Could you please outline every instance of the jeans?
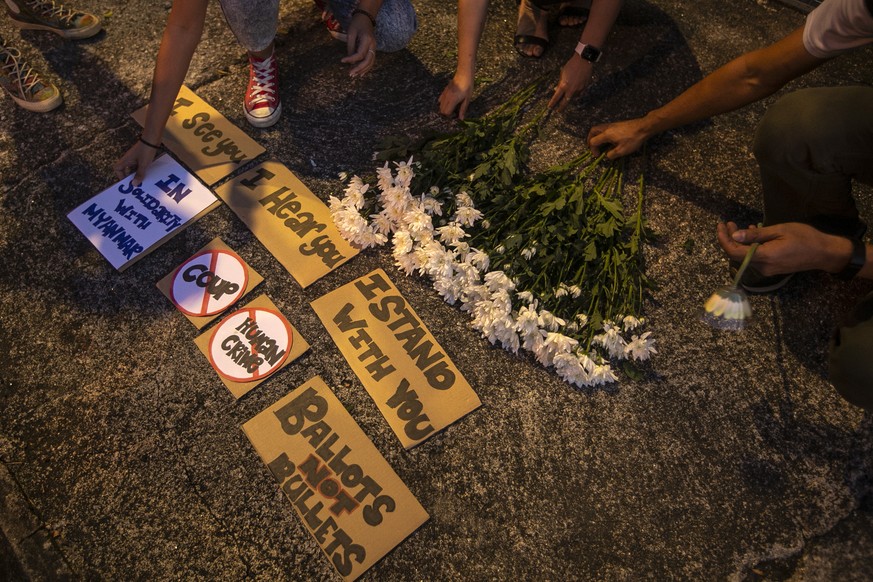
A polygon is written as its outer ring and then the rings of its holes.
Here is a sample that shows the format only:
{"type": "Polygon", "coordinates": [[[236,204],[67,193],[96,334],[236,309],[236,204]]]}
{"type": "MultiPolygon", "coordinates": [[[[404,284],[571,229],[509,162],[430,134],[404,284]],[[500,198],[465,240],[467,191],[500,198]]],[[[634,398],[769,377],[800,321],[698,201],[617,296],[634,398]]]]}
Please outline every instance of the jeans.
{"type": "MultiPolygon", "coordinates": [[[[853,180],[873,185],[873,87],[836,87],[799,90],[782,98],[770,108],[762,120],[755,137],[754,152],[760,168],[764,201],[765,225],[789,222],[807,223],[823,231],[845,236],[861,236],[867,227],[860,221],[852,191],[853,180]]],[[[873,292],[856,306],[832,337],[829,358],[829,377],[837,390],[847,401],[873,411],[873,292]]]]}
{"type": "MultiPolygon", "coordinates": [[[[248,52],[255,52],[266,49],[274,39],[278,25],[278,16],[279,0],[219,0],[229,26],[239,42],[248,52]]],[[[376,16],[375,37],[378,51],[391,52],[403,49],[409,43],[417,28],[416,14],[410,0],[385,0],[376,16]]],[[[352,12],[357,5],[357,0],[325,0],[326,6],[346,31],[351,20],[352,12]]]]}

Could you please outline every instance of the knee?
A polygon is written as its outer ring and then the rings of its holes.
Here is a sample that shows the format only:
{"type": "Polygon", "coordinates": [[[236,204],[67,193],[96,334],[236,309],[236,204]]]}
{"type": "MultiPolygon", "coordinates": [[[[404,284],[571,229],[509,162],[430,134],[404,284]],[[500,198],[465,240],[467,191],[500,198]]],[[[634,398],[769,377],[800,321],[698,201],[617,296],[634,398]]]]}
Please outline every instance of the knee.
{"type": "Polygon", "coordinates": [[[837,392],[847,401],[868,411],[873,411],[873,363],[870,358],[873,351],[873,321],[867,321],[851,327],[841,327],[835,333],[831,343],[829,362],[829,377],[837,392]]]}
{"type": "Polygon", "coordinates": [[[788,94],[769,107],[759,125],[754,138],[753,149],[756,158],[760,163],[781,164],[788,163],[794,165],[805,161],[813,144],[820,139],[821,131],[826,130],[819,111],[820,103],[812,90],[807,89],[788,94]]]}
{"type": "Polygon", "coordinates": [[[386,1],[383,5],[377,17],[377,27],[376,31],[377,50],[384,52],[393,52],[405,48],[411,40],[417,29],[417,17],[411,2],[405,1],[390,2],[386,1]]]}

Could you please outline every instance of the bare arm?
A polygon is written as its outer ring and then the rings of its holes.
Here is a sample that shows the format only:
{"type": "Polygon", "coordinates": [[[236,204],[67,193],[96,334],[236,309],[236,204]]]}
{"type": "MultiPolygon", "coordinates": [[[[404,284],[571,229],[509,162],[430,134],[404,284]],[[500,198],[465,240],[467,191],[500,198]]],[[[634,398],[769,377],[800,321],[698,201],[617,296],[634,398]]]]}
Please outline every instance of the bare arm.
{"type": "MultiPolygon", "coordinates": [[[[208,0],[176,0],[169,15],[156,60],[149,103],[142,138],[152,144],[161,144],[164,128],[169,117],[176,97],[187,73],[191,59],[200,39],[204,25],[208,0]]],[[[139,185],[157,150],[137,141],[114,166],[116,175],[121,179],[132,171],[136,170],[134,184],[139,185]]]]}
{"type": "Polygon", "coordinates": [[[588,144],[597,155],[603,145],[610,144],[614,147],[607,153],[609,158],[614,159],[636,151],[646,139],[661,132],[738,108],[761,99],[773,93],[790,81],[826,61],[807,53],[802,41],[803,27],[800,27],[783,39],[767,47],[742,55],[708,75],[670,102],[641,118],[593,127],[589,133],[588,144]]]}
{"type": "MultiPolygon", "coordinates": [[[[584,60],[574,52],[562,68],[559,82],[549,103],[549,107],[557,107],[559,111],[564,109],[572,98],[583,91],[589,84],[593,71],[594,63],[584,60]]],[[[622,7],[624,0],[592,0],[589,17],[580,37],[579,42],[603,49],[607,38],[622,7]]]]}
{"type": "Polygon", "coordinates": [[[442,115],[451,116],[457,108],[459,118],[463,120],[473,92],[476,66],[476,58],[478,47],[484,27],[488,5],[488,0],[458,0],[458,63],[454,77],[444,90],[439,99],[440,111],[442,115]]]}

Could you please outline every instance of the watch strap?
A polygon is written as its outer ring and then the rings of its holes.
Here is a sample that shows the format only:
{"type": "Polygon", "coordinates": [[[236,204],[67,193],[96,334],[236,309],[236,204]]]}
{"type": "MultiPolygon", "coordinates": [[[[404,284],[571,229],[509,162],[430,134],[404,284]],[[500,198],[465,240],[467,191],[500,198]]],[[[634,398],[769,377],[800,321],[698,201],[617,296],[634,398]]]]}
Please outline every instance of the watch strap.
{"type": "Polygon", "coordinates": [[[845,280],[853,279],[864,266],[866,262],[866,244],[859,238],[850,238],[853,246],[851,256],[845,268],[835,275],[839,278],[845,280]]]}

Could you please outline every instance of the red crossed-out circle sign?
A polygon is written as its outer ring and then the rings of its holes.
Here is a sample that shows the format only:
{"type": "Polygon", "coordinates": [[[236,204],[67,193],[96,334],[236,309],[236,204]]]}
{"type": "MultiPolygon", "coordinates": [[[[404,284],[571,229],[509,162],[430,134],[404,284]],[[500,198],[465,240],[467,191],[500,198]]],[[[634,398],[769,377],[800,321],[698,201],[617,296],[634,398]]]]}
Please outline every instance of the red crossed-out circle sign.
{"type": "Polygon", "coordinates": [[[234,303],[244,294],[248,281],[248,274],[244,261],[236,254],[228,250],[217,249],[200,252],[189,259],[174,272],[170,288],[171,300],[181,312],[191,316],[206,316],[220,313],[234,303]]]}
{"type": "Polygon", "coordinates": [[[241,309],[228,316],[216,327],[210,339],[208,353],[211,364],[220,375],[229,380],[237,382],[250,382],[265,378],[280,368],[287,358],[293,342],[293,333],[289,323],[282,314],[275,310],[255,307],[241,309]]]}

